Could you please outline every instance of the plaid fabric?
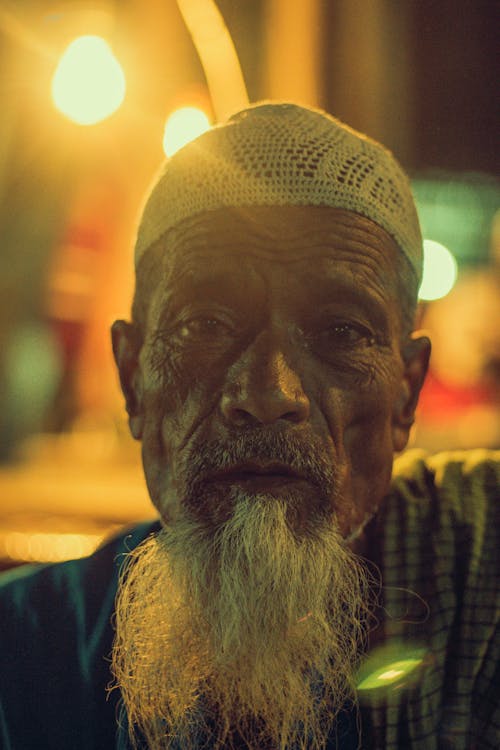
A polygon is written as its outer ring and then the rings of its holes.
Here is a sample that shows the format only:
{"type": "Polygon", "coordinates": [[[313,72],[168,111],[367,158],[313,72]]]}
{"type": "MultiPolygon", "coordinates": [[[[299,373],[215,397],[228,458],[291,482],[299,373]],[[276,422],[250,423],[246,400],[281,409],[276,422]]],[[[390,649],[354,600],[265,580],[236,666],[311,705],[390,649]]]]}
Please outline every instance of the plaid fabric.
{"type": "Polygon", "coordinates": [[[415,647],[424,647],[425,655],[416,680],[384,690],[381,696],[376,690],[360,695],[366,739],[362,739],[362,748],[392,748],[474,750],[500,748],[499,599],[499,546],[500,452],[471,451],[441,454],[428,459],[421,452],[409,452],[396,461],[392,488],[371,531],[367,557],[377,564],[382,575],[382,585],[378,627],[374,632],[374,652],[378,642],[397,643],[402,658],[415,647]]]}

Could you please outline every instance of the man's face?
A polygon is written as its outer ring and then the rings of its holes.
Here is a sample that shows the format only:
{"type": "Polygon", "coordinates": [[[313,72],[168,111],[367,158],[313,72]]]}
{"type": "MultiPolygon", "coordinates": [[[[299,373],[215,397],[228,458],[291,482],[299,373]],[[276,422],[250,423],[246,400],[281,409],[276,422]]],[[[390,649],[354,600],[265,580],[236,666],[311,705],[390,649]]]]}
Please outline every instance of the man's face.
{"type": "Polygon", "coordinates": [[[167,525],[187,512],[217,526],[231,515],[234,494],[290,498],[290,521],[298,533],[329,513],[335,517],[344,536],[349,536],[374,512],[388,486],[394,451],[404,448],[418,389],[425,370],[426,355],[419,354],[416,376],[415,361],[404,356],[396,268],[398,250],[388,235],[374,223],[348,211],[327,208],[264,207],[230,212],[221,210],[196,217],[171,237],[150,298],[143,344],[136,361],[131,341],[115,330],[115,351],[126,350],[129,356],[116,355],[128,396],[132,430],[142,441],[144,469],[151,497],[167,525]]]}

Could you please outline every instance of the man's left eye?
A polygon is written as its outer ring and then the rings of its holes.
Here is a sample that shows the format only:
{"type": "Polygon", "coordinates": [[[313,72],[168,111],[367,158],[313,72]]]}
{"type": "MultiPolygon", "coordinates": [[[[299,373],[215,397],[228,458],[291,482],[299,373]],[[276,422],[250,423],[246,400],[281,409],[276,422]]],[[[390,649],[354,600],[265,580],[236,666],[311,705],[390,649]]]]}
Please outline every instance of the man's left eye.
{"type": "Polygon", "coordinates": [[[320,337],[325,343],[334,346],[342,346],[347,347],[361,345],[372,346],[375,342],[375,337],[372,332],[366,327],[360,324],[348,322],[341,322],[330,325],[321,332],[320,337]]]}
{"type": "Polygon", "coordinates": [[[204,337],[209,339],[218,336],[231,334],[231,329],[228,323],[218,318],[208,317],[203,317],[193,318],[182,322],[177,329],[178,336],[183,339],[195,338],[200,337],[204,337]]]}

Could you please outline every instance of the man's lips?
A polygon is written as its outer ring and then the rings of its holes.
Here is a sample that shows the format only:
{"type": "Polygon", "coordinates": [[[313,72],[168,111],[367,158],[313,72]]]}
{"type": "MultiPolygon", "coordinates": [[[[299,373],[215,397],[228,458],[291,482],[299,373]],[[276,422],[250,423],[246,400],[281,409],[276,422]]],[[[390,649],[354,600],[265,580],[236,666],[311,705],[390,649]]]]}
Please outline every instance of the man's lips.
{"type": "Polygon", "coordinates": [[[277,485],[281,486],[293,482],[300,482],[309,481],[305,475],[298,472],[286,464],[278,462],[244,462],[228,467],[216,472],[211,473],[207,478],[211,482],[235,484],[242,484],[263,487],[269,487],[277,485]]]}

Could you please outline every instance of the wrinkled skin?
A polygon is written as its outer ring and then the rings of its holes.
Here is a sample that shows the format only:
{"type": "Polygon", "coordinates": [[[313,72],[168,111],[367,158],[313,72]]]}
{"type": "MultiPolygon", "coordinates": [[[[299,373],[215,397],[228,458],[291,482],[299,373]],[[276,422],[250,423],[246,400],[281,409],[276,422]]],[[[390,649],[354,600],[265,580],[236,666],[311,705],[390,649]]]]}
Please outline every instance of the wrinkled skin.
{"type": "Polygon", "coordinates": [[[409,337],[402,329],[396,265],[398,250],[391,238],[375,223],[351,212],[323,207],[264,207],[230,212],[221,210],[193,218],[171,237],[151,294],[143,343],[132,325],[119,320],[113,327],[113,344],[133,436],[142,441],[144,470],[151,497],[167,525],[190,507],[216,523],[230,512],[230,488],[236,486],[248,492],[265,492],[271,497],[285,487],[297,508],[293,523],[303,527],[316,506],[334,514],[345,537],[353,535],[378,506],[388,486],[394,452],[405,448],[431,346],[426,338],[409,337]],[[248,465],[239,454],[225,459],[224,472],[194,476],[193,462],[206,443],[222,451],[240,437],[254,435],[262,448],[248,465]],[[292,464],[292,477],[286,475],[291,453],[266,456],[283,434],[301,453],[318,455],[327,472],[309,475],[292,464]]]}

